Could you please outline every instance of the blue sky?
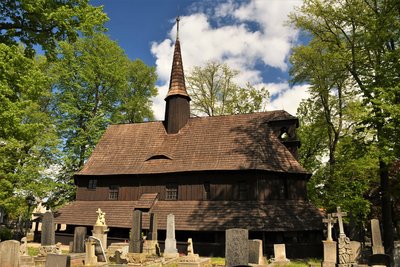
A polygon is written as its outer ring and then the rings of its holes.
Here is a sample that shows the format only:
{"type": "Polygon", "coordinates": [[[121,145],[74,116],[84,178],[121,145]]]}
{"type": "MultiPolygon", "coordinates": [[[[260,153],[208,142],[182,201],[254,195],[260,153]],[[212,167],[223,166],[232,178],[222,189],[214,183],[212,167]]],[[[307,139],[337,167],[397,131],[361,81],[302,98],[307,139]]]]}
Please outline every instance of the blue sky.
{"type": "Polygon", "coordinates": [[[288,57],[293,46],[299,43],[299,32],[285,25],[288,13],[293,11],[293,7],[301,4],[302,0],[168,0],[92,0],[91,5],[102,5],[110,20],[106,25],[111,39],[116,40],[131,59],[139,58],[149,65],[156,67],[159,78],[157,84],[159,91],[159,96],[153,99],[153,108],[156,118],[162,121],[164,113],[164,98],[167,92],[172,59],[173,47],[176,34],[175,17],[181,15],[180,36],[184,68],[186,75],[194,66],[203,65],[208,61],[213,60],[224,62],[233,68],[240,71],[236,81],[240,84],[250,83],[257,87],[266,87],[273,96],[267,106],[267,110],[278,109],[284,109],[295,115],[300,100],[308,96],[306,85],[291,86],[288,82],[288,57]]]}

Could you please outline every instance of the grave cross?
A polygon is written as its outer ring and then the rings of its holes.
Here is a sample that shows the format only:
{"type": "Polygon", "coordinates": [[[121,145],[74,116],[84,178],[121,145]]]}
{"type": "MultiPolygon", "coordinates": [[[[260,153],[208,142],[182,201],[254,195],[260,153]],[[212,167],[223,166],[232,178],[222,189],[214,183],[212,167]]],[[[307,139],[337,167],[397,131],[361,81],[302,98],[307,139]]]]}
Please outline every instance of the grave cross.
{"type": "Polygon", "coordinates": [[[327,241],[333,241],[332,236],[332,232],[333,224],[336,223],[337,219],[336,218],[332,218],[332,214],[328,214],[326,219],[323,219],[323,222],[326,223],[327,223],[327,241]]]}
{"type": "Polygon", "coordinates": [[[347,214],[346,212],[342,212],[340,206],[337,207],[337,212],[332,214],[333,217],[337,217],[339,226],[339,235],[340,237],[344,237],[346,236],[344,232],[343,221],[343,217],[346,216],[347,216],[347,214]]]}

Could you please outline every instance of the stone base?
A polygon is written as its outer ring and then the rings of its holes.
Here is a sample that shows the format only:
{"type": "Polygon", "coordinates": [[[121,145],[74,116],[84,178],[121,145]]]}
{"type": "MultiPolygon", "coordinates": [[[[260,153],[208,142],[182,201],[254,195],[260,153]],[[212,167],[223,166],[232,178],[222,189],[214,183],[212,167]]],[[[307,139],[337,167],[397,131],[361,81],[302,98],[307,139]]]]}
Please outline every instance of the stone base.
{"type": "Polygon", "coordinates": [[[143,253],[150,255],[157,255],[156,251],[156,247],[159,247],[158,241],[156,240],[146,240],[144,244],[143,245],[143,253]]]}
{"type": "Polygon", "coordinates": [[[46,258],[41,256],[37,256],[39,257],[35,257],[34,260],[35,267],[45,267],[46,263],[46,258]]]}
{"type": "Polygon", "coordinates": [[[194,255],[189,255],[191,256],[182,257],[183,259],[180,258],[178,262],[178,267],[211,267],[211,259],[209,258],[200,258],[198,257],[196,261],[190,261],[194,259],[192,256],[194,255]],[[188,257],[190,258],[185,258],[188,257]]]}
{"type": "Polygon", "coordinates": [[[20,260],[19,267],[30,267],[35,266],[34,258],[31,256],[26,255],[22,255],[21,257],[20,255],[20,260]]]}
{"type": "Polygon", "coordinates": [[[146,254],[142,253],[128,253],[127,256],[128,263],[141,264],[145,262],[146,260],[146,254]]]}
{"type": "Polygon", "coordinates": [[[177,258],[179,257],[179,253],[164,253],[163,256],[165,259],[170,259],[177,258]]]}
{"type": "Polygon", "coordinates": [[[322,265],[320,266],[325,267],[336,267],[336,263],[334,262],[322,262],[322,265]]]}
{"type": "Polygon", "coordinates": [[[384,247],[385,246],[372,246],[372,254],[385,254],[384,247]]]}

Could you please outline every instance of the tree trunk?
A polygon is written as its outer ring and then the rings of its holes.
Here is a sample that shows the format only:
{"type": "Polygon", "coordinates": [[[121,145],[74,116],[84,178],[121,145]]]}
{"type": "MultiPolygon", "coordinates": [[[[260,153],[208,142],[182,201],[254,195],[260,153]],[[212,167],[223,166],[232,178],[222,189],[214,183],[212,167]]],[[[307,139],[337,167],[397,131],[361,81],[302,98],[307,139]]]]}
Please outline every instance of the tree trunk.
{"type": "Polygon", "coordinates": [[[392,214],[390,194],[390,188],[388,171],[388,167],[386,163],[380,158],[380,168],[381,190],[382,214],[383,238],[383,242],[385,249],[385,253],[391,256],[393,251],[394,245],[394,235],[392,219],[392,214]]]}

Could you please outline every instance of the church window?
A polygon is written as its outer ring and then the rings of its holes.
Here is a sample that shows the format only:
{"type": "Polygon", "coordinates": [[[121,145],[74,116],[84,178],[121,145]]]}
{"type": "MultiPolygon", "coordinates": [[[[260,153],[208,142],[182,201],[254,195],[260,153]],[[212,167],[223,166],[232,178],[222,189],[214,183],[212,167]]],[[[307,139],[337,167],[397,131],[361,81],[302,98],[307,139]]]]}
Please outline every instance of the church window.
{"type": "Polygon", "coordinates": [[[288,129],[285,127],[283,127],[280,131],[280,133],[279,138],[284,141],[289,139],[290,137],[289,132],[288,134],[288,129]]]}
{"type": "Polygon", "coordinates": [[[97,179],[90,179],[88,185],[88,189],[96,189],[97,185],[97,179]]]}
{"type": "Polygon", "coordinates": [[[248,189],[247,185],[244,181],[240,181],[242,182],[239,182],[239,200],[247,200],[248,196],[248,189]]]}
{"type": "Polygon", "coordinates": [[[210,200],[211,196],[210,182],[204,182],[204,200],[210,200]]]}
{"type": "Polygon", "coordinates": [[[166,200],[177,200],[178,198],[178,188],[177,184],[168,184],[166,187],[166,200]]]}
{"type": "Polygon", "coordinates": [[[119,186],[117,185],[110,185],[109,188],[109,200],[118,200],[119,190],[119,186]]]}

